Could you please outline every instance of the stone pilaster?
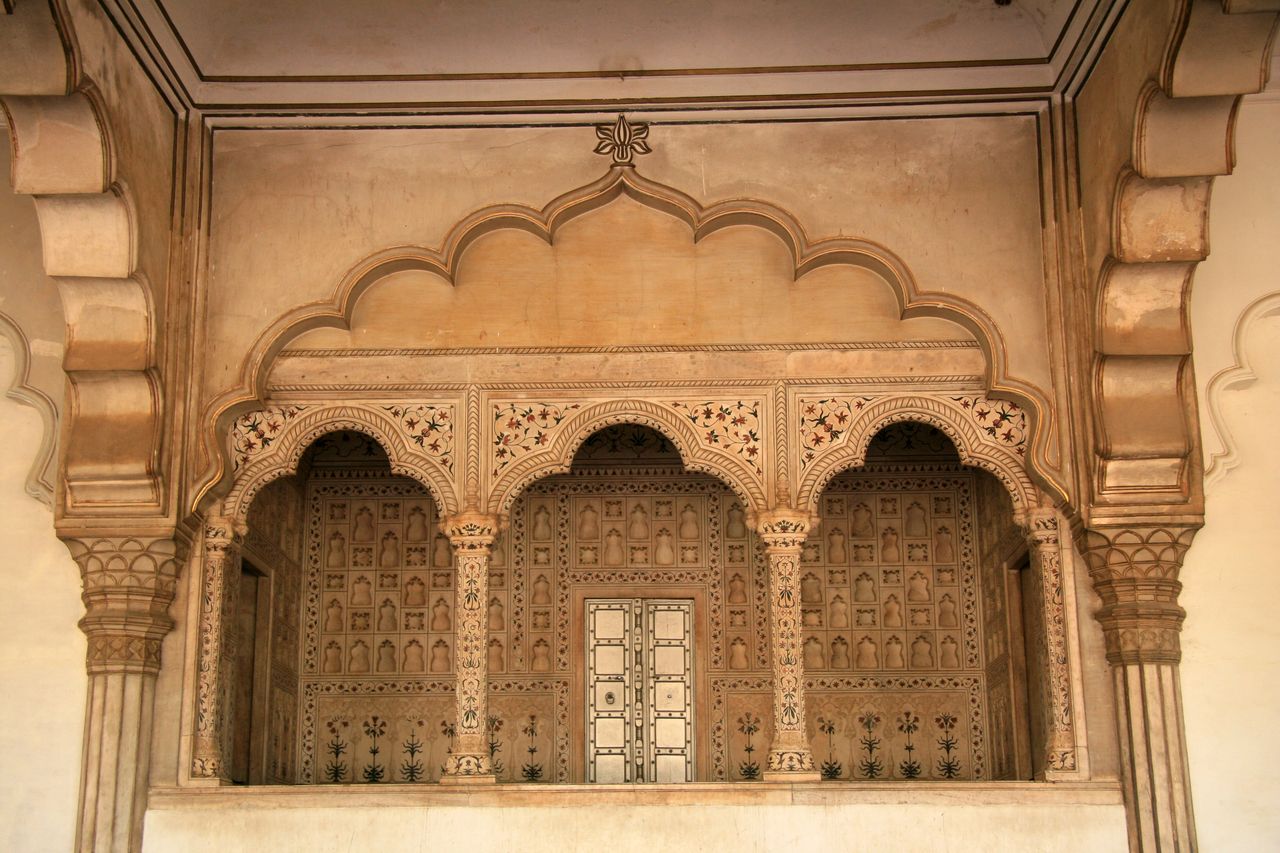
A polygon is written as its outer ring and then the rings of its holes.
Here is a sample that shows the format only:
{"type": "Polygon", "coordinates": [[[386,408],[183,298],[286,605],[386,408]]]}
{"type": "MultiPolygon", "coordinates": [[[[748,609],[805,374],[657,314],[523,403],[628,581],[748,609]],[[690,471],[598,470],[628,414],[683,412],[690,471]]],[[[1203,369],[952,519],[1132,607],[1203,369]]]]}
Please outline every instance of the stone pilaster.
{"type": "Polygon", "coordinates": [[[774,736],[769,753],[765,779],[776,781],[806,781],[819,779],[806,734],[804,683],[801,634],[798,567],[805,539],[811,527],[807,515],[787,510],[775,510],[758,517],[756,526],[769,564],[770,613],[774,699],[774,736]]]}
{"type": "Polygon", "coordinates": [[[1054,509],[1034,509],[1029,518],[1028,545],[1030,564],[1029,602],[1033,608],[1035,627],[1029,634],[1028,649],[1033,671],[1040,674],[1034,689],[1036,714],[1033,722],[1036,743],[1043,745],[1033,757],[1035,777],[1049,780],[1074,778],[1078,767],[1075,738],[1074,717],[1065,606],[1059,515],[1054,509]]]}
{"type": "Polygon", "coordinates": [[[230,766],[231,722],[234,717],[232,688],[236,655],[236,631],[235,608],[239,595],[240,563],[243,532],[236,530],[231,519],[213,518],[205,527],[202,567],[195,728],[192,752],[191,777],[230,784],[230,766]]]}
{"type": "Polygon", "coordinates": [[[490,759],[487,734],[487,658],[488,630],[487,613],[489,564],[492,547],[500,529],[498,516],[466,512],[445,519],[445,529],[454,551],[456,602],[455,607],[456,739],[440,781],[445,784],[492,783],[496,781],[490,759]]]}
{"type": "Polygon", "coordinates": [[[1101,621],[1115,692],[1124,794],[1129,825],[1130,850],[1167,853],[1195,850],[1196,844],[1178,672],[1180,656],[1179,634],[1185,613],[1176,601],[1181,588],[1177,577],[1196,528],[1128,525],[1112,527],[1093,526],[1084,532],[1085,550],[1093,583],[1104,604],[1096,617],[1101,621]]]}
{"type": "Polygon", "coordinates": [[[161,641],[174,625],[167,612],[174,597],[179,566],[178,547],[172,537],[126,536],[64,538],[81,571],[86,616],[79,622],[88,639],[87,668],[89,677],[76,850],[128,852],[140,849],[142,822],[145,808],[154,705],[154,687],[160,664],[161,641]]]}

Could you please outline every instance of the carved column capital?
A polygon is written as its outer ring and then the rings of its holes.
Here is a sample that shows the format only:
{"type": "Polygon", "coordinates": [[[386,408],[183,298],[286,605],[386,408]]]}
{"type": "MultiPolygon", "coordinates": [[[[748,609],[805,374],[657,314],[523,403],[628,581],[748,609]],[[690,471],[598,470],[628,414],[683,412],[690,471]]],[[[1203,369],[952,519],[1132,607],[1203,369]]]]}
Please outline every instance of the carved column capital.
{"type": "Polygon", "coordinates": [[[80,569],[86,614],[78,623],[88,638],[87,667],[89,673],[141,672],[155,674],[159,671],[161,641],[174,624],[167,611],[174,597],[180,559],[179,546],[173,537],[141,536],[99,536],[63,539],[80,569]]]}
{"type": "Polygon", "coordinates": [[[757,513],[752,520],[757,534],[767,549],[772,551],[791,550],[798,551],[802,549],[806,538],[817,526],[808,514],[785,508],[776,508],[768,511],[757,513]]]}
{"type": "Polygon", "coordinates": [[[441,526],[453,547],[460,552],[489,551],[503,527],[503,516],[471,511],[467,511],[446,517],[441,526]]]}
{"type": "Polygon", "coordinates": [[[1084,551],[1093,584],[1104,604],[1096,616],[1103,627],[1108,660],[1113,664],[1134,663],[1177,663],[1180,659],[1179,635],[1185,612],[1176,602],[1182,586],[1177,578],[1197,528],[1186,526],[1135,526],[1091,527],[1083,532],[1084,551]]]}

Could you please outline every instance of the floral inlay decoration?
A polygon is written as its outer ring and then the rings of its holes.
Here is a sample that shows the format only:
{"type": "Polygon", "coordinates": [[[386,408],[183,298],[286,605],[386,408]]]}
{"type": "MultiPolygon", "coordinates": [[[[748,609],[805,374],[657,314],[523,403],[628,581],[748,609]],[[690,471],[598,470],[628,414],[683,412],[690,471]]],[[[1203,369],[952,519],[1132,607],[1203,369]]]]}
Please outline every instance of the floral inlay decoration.
{"type": "Polygon", "coordinates": [[[702,443],[736,454],[748,463],[755,472],[762,473],[761,458],[759,413],[760,401],[739,401],[673,402],[672,406],[683,415],[698,429],[702,443]]]}
{"type": "Polygon", "coordinates": [[[231,429],[231,440],[233,464],[233,470],[238,471],[251,461],[253,457],[268,450],[283,430],[286,424],[304,411],[306,406],[283,406],[245,413],[235,420],[231,429]]]}
{"type": "Polygon", "coordinates": [[[877,398],[869,396],[859,396],[846,398],[802,399],[798,401],[800,412],[799,421],[801,446],[800,453],[800,465],[802,469],[815,460],[821,451],[829,447],[838,445],[847,438],[847,433],[854,420],[854,414],[862,410],[877,398]]]}
{"type": "Polygon", "coordinates": [[[1007,401],[989,399],[983,396],[971,395],[951,397],[953,401],[960,405],[973,420],[982,432],[995,443],[1010,448],[1020,456],[1024,456],[1026,451],[1027,431],[1027,417],[1025,411],[1015,404],[1007,401]]]}
{"type": "Polygon", "coordinates": [[[579,403],[561,405],[536,402],[520,403],[494,404],[494,465],[492,473],[495,477],[505,468],[521,457],[550,443],[552,433],[571,412],[582,407],[579,403]]]}
{"type": "Polygon", "coordinates": [[[405,435],[429,455],[439,460],[448,471],[453,472],[454,431],[454,410],[452,405],[404,404],[381,407],[398,421],[405,435]]]}

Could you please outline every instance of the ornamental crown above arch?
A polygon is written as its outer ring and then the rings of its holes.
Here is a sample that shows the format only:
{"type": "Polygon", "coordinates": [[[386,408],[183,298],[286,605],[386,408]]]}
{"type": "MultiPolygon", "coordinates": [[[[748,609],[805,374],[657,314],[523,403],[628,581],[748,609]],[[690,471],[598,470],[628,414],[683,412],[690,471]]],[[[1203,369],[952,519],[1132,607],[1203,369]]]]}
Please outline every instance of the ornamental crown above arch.
{"type": "Polygon", "coordinates": [[[412,478],[425,486],[444,515],[460,510],[455,486],[454,427],[457,405],[452,401],[316,405],[284,405],[246,412],[236,419],[228,437],[233,469],[229,491],[223,499],[220,515],[242,525],[254,498],[263,487],[274,480],[297,471],[304,453],[319,438],[332,432],[355,431],[375,439],[386,453],[392,473],[412,478]]]}

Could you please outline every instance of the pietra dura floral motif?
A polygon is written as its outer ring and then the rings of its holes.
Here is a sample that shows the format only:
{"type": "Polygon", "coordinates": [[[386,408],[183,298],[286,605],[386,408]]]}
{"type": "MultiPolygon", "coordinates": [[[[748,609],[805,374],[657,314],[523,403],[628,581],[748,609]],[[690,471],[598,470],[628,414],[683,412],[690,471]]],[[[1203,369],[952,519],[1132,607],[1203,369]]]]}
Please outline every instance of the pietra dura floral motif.
{"type": "Polygon", "coordinates": [[[453,472],[454,428],[454,407],[450,405],[405,404],[383,406],[387,412],[397,419],[405,433],[414,444],[427,454],[437,459],[448,471],[453,472]]]}
{"type": "Polygon", "coordinates": [[[797,403],[799,408],[798,422],[800,446],[800,464],[802,469],[815,459],[819,452],[844,441],[857,413],[873,401],[876,397],[864,396],[842,398],[798,399],[797,403]]]}
{"type": "Polygon", "coordinates": [[[305,411],[306,406],[281,406],[246,413],[235,420],[231,429],[231,439],[233,468],[238,471],[256,455],[268,450],[287,423],[305,411]]]}
{"type": "Polygon", "coordinates": [[[1027,437],[1027,415],[1018,405],[1006,401],[989,399],[982,396],[968,395],[951,397],[973,420],[985,435],[993,442],[1009,448],[1021,457],[1025,457],[1027,437]]]}
{"type": "Polygon", "coordinates": [[[762,473],[760,423],[759,411],[762,404],[759,400],[748,400],[699,402],[677,401],[670,404],[698,429],[703,443],[735,454],[748,464],[758,473],[762,473]]]}
{"type": "Polygon", "coordinates": [[[582,407],[579,403],[559,404],[532,402],[494,404],[493,428],[494,462],[492,473],[494,477],[519,458],[532,451],[545,447],[551,441],[551,432],[573,411],[582,407]]]}

